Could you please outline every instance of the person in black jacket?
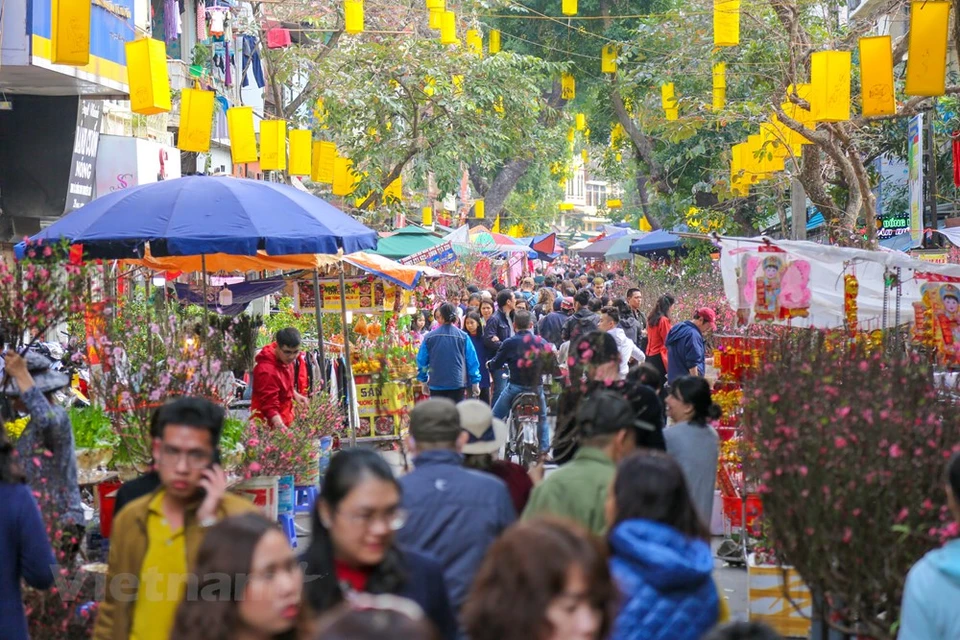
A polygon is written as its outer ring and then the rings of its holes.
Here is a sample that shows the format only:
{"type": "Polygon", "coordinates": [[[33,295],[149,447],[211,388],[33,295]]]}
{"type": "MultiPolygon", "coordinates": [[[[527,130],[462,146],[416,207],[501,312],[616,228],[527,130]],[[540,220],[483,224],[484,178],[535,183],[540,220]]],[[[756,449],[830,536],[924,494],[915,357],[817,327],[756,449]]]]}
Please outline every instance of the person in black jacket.
{"type": "MultiPolygon", "coordinates": [[[[514,334],[512,314],[515,308],[515,295],[510,289],[502,289],[497,296],[497,302],[498,310],[485,322],[484,335],[484,343],[488,357],[494,357],[503,343],[514,334]]],[[[505,387],[507,374],[505,367],[499,370],[491,370],[493,384],[490,404],[494,404],[505,387]]]]}
{"type": "Polygon", "coordinates": [[[574,340],[580,337],[597,330],[599,322],[599,316],[591,310],[590,305],[592,298],[591,293],[589,289],[581,289],[574,298],[574,303],[575,311],[564,326],[561,335],[562,341],[574,340]]]}

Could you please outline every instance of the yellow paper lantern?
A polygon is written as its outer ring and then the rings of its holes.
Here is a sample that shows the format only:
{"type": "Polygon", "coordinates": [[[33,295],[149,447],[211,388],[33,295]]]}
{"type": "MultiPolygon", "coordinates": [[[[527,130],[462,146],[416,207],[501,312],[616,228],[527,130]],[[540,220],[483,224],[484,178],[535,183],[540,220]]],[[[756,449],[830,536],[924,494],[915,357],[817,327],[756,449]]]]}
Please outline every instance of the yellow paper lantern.
{"type": "Polygon", "coordinates": [[[713,94],[712,107],[714,111],[720,111],[725,107],[726,91],[725,62],[719,62],[714,64],[713,69],[713,94]]]}
{"type": "Polygon", "coordinates": [[[588,157],[589,159],[588,150],[584,148],[584,149],[581,150],[581,159],[584,165],[588,163],[588,157]]]}
{"type": "Polygon", "coordinates": [[[170,87],[167,66],[165,44],[161,41],[146,37],[125,43],[125,47],[131,108],[132,112],[144,115],[152,115],[170,111],[171,107],[170,87]]]}
{"type": "Polygon", "coordinates": [[[500,215],[498,214],[491,229],[492,233],[499,233],[501,232],[500,223],[500,215]]]}
{"type": "Polygon", "coordinates": [[[576,15],[578,11],[578,0],[562,0],[562,5],[561,9],[563,15],[570,16],[576,15]]]}
{"type": "Polygon", "coordinates": [[[311,174],[311,164],[312,131],[304,129],[296,129],[289,132],[289,171],[290,175],[296,175],[305,176],[311,174]]]}
{"type": "Polygon", "coordinates": [[[558,207],[560,211],[571,211],[575,208],[574,207],[573,203],[563,202],[564,203],[560,203],[558,207]]]}
{"type": "Polygon", "coordinates": [[[850,119],[851,51],[820,51],[811,54],[811,109],[814,119],[819,122],[842,122],[850,119]]]}
{"type": "Polygon", "coordinates": [[[602,47],[601,58],[601,72],[612,74],[617,72],[617,60],[619,53],[619,47],[614,44],[609,44],[602,47]]]}
{"type": "Polygon", "coordinates": [[[577,113],[575,116],[575,129],[581,131],[585,130],[586,126],[585,113],[577,113]]]}
{"type": "Polygon", "coordinates": [[[606,207],[609,209],[618,209],[622,208],[622,201],[619,199],[611,199],[606,201],[606,207]]]}
{"type": "Polygon", "coordinates": [[[726,93],[725,87],[717,87],[712,90],[712,110],[716,112],[721,110],[725,107],[726,93]]]}
{"type": "MultiPolygon", "coordinates": [[[[811,110],[803,108],[793,102],[789,102],[790,108],[786,110],[787,114],[799,123],[803,124],[805,128],[813,130],[816,128],[816,121],[811,110]]],[[[809,83],[799,85],[788,85],[787,93],[805,101],[810,105],[812,97],[812,87],[809,83]]]]}
{"type": "Polygon", "coordinates": [[[474,208],[475,218],[479,219],[483,219],[485,215],[485,205],[484,200],[476,200],[474,204],[474,208]]]}
{"type": "Polygon", "coordinates": [[[264,170],[286,170],[286,120],[263,120],[260,124],[260,149],[261,153],[260,168],[264,170]]]}
{"type": "Polygon", "coordinates": [[[395,201],[402,201],[403,197],[402,192],[402,176],[399,176],[389,184],[387,186],[384,190],[384,199],[386,202],[395,201]]]}
{"type": "Polygon", "coordinates": [[[344,14],[345,24],[344,31],[348,34],[354,35],[364,32],[364,9],[363,0],[344,0],[344,14]]]}
{"type": "Polygon", "coordinates": [[[648,232],[652,231],[652,227],[649,222],[645,216],[641,215],[638,221],[638,229],[641,231],[648,232]]]}
{"type": "Polygon", "coordinates": [[[429,9],[429,16],[428,25],[430,29],[436,30],[440,30],[442,27],[442,18],[444,11],[443,9],[429,9]]]}
{"type": "Polygon", "coordinates": [[[740,39],[740,16],[741,0],[714,0],[713,26],[714,30],[714,45],[718,47],[739,45],[740,39]]]}
{"type": "Polygon", "coordinates": [[[333,195],[342,197],[351,195],[355,189],[357,180],[352,171],[352,161],[347,158],[338,155],[334,158],[333,169],[332,191],[333,195]]]}
{"type": "Polygon", "coordinates": [[[88,0],[52,0],[51,9],[51,63],[78,66],[86,66],[90,61],[91,7],[92,2],[88,0]]]}
{"type": "Polygon", "coordinates": [[[454,45],[459,43],[456,32],[456,17],[454,12],[446,10],[442,13],[441,20],[441,44],[446,45],[454,45]]]}
{"type": "Polygon", "coordinates": [[[332,142],[322,141],[317,141],[313,143],[311,179],[315,182],[322,184],[333,184],[334,177],[335,161],[338,156],[336,144],[332,142]]]}
{"type": "Polygon", "coordinates": [[[678,109],[675,94],[675,88],[674,83],[666,83],[661,86],[661,101],[667,120],[674,120],[678,119],[678,109]]]}
{"type": "Polygon", "coordinates": [[[253,114],[253,107],[233,107],[227,110],[227,116],[228,134],[230,138],[232,160],[233,164],[240,164],[256,162],[258,157],[257,152],[256,134],[254,129],[253,114]]]}
{"type": "Polygon", "coordinates": [[[569,73],[563,73],[561,76],[561,98],[564,100],[573,100],[576,95],[576,84],[574,76],[569,73]]]}
{"type": "Polygon", "coordinates": [[[433,225],[433,212],[432,207],[422,207],[422,226],[428,227],[433,225]]]}
{"type": "Polygon", "coordinates": [[[888,35],[884,36],[864,37],[859,39],[860,66],[862,98],[862,115],[867,116],[893,115],[896,111],[892,55],[892,38],[888,35]]]}
{"type": "Polygon", "coordinates": [[[439,9],[441,11],[445,9],[445,0],[426,0],[426,6],[428,10],[439,9]]]}
{"type": "Polygon", "coordinates": [[[483,50],[482,36],[481,36],[479,31],[475,29],[469,29],[466,33],[466,42],[468,50],[474,54],[482,56],[483,50]]]}
{"type": "Polygon", "coordinates": [[[186,88],[181,91],[180,122],[177,147],[182,151],[204,153],[209,151],[212,131],[214,112],[215,92],[186,88]]]}
{"type": "Polygon", "coordinates": [[[906,95],[921,96],[939,96],[945,93],[945,86],[949,18],[951,2],[920,0],[911,2],[910,22],[905,91],[906,95]]]}
{"type": "Polygon", "coordinates": [[[501,52],[501,32],[498,30],[491,30],[489,34],[488,41],[488,47],[490,55],[501,52]]]}

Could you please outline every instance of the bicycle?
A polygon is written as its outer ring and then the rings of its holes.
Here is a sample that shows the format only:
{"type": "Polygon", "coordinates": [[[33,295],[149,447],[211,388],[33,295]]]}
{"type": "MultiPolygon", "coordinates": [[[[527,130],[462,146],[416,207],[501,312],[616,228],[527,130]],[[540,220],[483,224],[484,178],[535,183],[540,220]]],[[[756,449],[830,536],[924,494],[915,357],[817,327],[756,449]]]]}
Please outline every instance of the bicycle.
{"type": "Polygon", "coordinates": [[[539,426],[540,420],[540,398],[538,393],[530,392],[524,392],[515,397],[508,417],[509,437],[505,447],[505,459],[519,464],[525,468],[529,468],[539,460],[540,454],[539,426]]]}

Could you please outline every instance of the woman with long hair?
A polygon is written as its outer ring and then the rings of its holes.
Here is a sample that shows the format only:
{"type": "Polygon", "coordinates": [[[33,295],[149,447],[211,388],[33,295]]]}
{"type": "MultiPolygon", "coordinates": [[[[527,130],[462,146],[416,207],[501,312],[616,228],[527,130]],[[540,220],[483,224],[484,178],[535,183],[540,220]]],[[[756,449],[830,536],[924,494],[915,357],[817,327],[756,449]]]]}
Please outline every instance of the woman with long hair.
{"type": "Polygon", "coordinates": [[[479,399],[485,403],[490,404],[491,375],[485,363],[494,356],[487,354],[483,339],[484,325],[481,316],[475,312],[469,312],[464,319],[464,328],[474,346],[480,366],[480,392],[479,399]]]}
{"type": "Polygon", "coordinates": [[[721,417],[721,409],[713,402],[709,383],[703,378],[695,376],[684,376],[671,383],[666,402],[668,413],[674,424],[664,431],[667,450],[677,461],[683,470],[693,500],[703,521],[711,522],[719,456],[719,438],[716,430],[708,423],[721,417]]]}
{"type": "Polygon", "coordinates": [[[490,548],[479,570],[463,611],[463,620],[470,640],[600,640],[606,637],[611,625],[616,607],[617,593],[611,578],[604,549],[598,540],[574,523],[561,520],[535,519],[512,526],[490,548]]]}
{"type": "Polygon", "coordinates": [[[656,637],[674,640],[698,640],[715,625],[720,617],[720,601],[712,576],[714,562],[709,542],[709,534],[690,498],[683,473],[676,461],[660,451],[640,450],[620,463],[606,502],[606,513],[609,529],[610,567],[623,599],[610,640],[637,640],[656,637]]]}
{"type": "Polygon", "coordinates": [[[669,294],[663,294],[658,300],[647,320],[647,334],[648,340],[646,352],[647,362],[653,365],[665,377],[667,373],[668,356],[665,344],[666,337],[670,330],[672,324],[669,314],[672,307],[675,303],[675,298],[669,294]]]}
{"type": "Polygon", "coordinates": [[[535,318],[536,322],[535,326],[539,324],[539,320],[554,311],[554,302],[556,298],[553,290],[549,288],[541,288],[537,302],[534,308],[535,318]]]}
{"type": "Polygon", "coordinates": [[[312,513],[312,541],[303,557],[306,563],[305,599],[313,615],[323,614],[356,593],[400,595],[414,601],[422,608],[445,640],[457,637],[457,625],[449,601],[441,567],[433,560],[412,550],[401,548],[395,543],[395,534],[405,523],[405,513],[400,509],[401,489],[389,466],[377,452],[365,449],[350,449],[334,455],[322,484],[322,489],[312,513]]]}
{"type": "Polygon", "coordinates": [[[275,523],[257,512],[224,519],[208,530],[198,552],[193,574],[198,577],[197,590],[194,594],[189,588],[178,608],[171,637],[180,640],[294,640],[297,636],[297,625],[300,618],[303,577],[300,567],[285,535],[275,523]]]}
{"type": "Polygon", "coordinates": [[[13,640],[27,640],[29,636],[21,592],[21,579],[34,589],[48,589],[54,584],[52,568],[56,562],[38,506],[17,462],[14,447],[7,439],[5,428],[0,424],[0,619],[3,623],[3,637],[13,640]]]}

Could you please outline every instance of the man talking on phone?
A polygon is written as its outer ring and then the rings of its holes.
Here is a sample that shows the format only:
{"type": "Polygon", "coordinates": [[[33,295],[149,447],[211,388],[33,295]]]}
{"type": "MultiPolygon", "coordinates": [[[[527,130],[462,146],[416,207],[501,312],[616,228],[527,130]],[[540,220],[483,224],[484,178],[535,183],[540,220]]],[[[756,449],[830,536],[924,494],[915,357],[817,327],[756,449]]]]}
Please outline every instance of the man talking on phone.
{"type": "Polygon", "coordinates": [[[97,640],[119,639],[157,640],[169,638],[177,607],[184,595],[197,553],[207,529],[224,518],[257,510],[252,503],[240,497],[226,493],[226,474],[219,465],[217,451],[225,414],[222,408],[202,398],[182,397],[158,408],[153,453],[160,479],[160,488],[128,504],[114,521],[111,535],[105,598],[100,607],[94,634],[97,640]]]}

